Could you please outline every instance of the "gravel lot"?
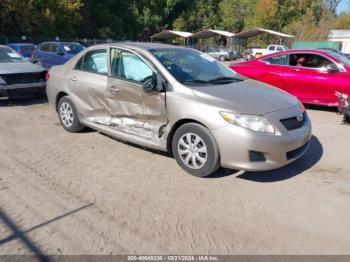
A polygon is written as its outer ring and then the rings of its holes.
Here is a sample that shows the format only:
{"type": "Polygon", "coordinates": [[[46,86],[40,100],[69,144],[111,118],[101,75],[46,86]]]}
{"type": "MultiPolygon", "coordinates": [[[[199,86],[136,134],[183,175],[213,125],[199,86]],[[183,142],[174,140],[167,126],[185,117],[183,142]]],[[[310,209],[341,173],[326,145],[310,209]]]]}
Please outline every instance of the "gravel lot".
{"type": "Polygon", "coordinates": [[[222,170],[210,178],[196,178],[185,173],[170,156],[122,143],[90,130],[77,134],[70,134],[61,127],[55,113],[44,100],[32,98],[0,101],[0,254],[208,254],[350,254],[350,170],[349,166],[350,126],[341,125],[341,117],[334,112],[320,108],[307,109],[313,124],[314,137],[309,151],[302,159],[282,169],[258,173],[237,172],[229,170],[222,170]]]}

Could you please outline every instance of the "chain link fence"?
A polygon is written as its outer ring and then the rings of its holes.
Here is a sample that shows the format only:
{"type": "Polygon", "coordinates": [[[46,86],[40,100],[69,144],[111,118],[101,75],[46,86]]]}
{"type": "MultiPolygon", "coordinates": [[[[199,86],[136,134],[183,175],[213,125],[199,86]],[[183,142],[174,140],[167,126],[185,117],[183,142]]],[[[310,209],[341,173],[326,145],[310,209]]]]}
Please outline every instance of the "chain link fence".
{"type": "Polygon", "coordinates": [[[119,41],[117,40],[108,38],[106,39],[91,39],[83,38],[85,39],[77,38],[63,38],[63,39],[56,37],[36,37],[24,36],[20,37],[6,36],[1,36],[0,34],[0,45],[5,45],[11,43],[32,43],[37,45],[38,44],[45,42],[59,41],[64,42],[77,42],[87,47],[98,44],[109,43],[119,41]]]}

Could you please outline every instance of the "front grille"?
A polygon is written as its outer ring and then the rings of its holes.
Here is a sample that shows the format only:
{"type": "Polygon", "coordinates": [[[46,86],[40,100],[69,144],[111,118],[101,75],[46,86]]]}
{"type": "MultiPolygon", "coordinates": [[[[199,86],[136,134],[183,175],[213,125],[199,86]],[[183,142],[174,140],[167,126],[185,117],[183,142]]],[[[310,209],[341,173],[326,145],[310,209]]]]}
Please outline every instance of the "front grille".
{"type": "Polygon", "coordinates": [[[305,111],[303,114],[303,119],[300,121],[295,117],[284,119],[280,120],[280,121],[285,128],[289,131],[301,128],[305,123],[307,120],[307,115],[305,111]]]}
{"type": "Polygon", "coordinates": [[[1,75],[1,78],[5,81],[7,85],[20,84],[28,84],[33,83],[44,82],[45,80],[45,72],[41,72],[37,73],[27,73],[13,74],[9,74],[1,75]]]}
{"type": "Polygon", "coordinates": [[[249,158],[251,162],[261,162],[266,161],[266,159],[263,153],[255,151],[249,151],[249,158]]]}
{"type": "Polygon", "coordinates": [[[294,150],[290,151],[286,153],[287,159],[288,160],[290,160],[298,157],[302,153],[303,153],[306,148],[307,148],[308,144],[309,143],[307,143],[302,146],[294,150]]]}

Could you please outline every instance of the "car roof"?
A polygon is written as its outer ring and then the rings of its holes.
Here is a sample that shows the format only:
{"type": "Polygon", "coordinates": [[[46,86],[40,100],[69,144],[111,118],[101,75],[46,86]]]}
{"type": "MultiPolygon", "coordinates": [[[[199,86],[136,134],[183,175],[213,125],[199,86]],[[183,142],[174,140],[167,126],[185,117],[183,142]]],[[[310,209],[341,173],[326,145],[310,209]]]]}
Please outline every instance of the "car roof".
{"type": "Polygon", "coordinates": [[[0,45],[1,48],[7,48],[12,49],[12,48],[6,45],[0,45]]]}
{"type": "Polygon", "coordinates": [[[180,49],[185,49],[185,47],[182,47],[173,45],[157,43],[145,42],[130,42],[126,41],[128,42],[119,42],[102,44],[91,46],[92,48],[105,47],[121,47],[133,49],[147,50],[148,51],[154,49],[168,49],[170,48],[175,49],[173,48],[180,49]]]}
{"type": "Polygon", "coordinates": [[[22,46],[27,45],[31,45],[35,46],[35,44],[31,43],[9,43],[6,45],[13,45],[22,46]]]}
{"type": "Polygon", "coordinates": [[[80,44],[77,42],[60,42],[54,41],[50,41],[48,42],[44,42],[40,43],[40,45],[47,44],[80,44]]]}

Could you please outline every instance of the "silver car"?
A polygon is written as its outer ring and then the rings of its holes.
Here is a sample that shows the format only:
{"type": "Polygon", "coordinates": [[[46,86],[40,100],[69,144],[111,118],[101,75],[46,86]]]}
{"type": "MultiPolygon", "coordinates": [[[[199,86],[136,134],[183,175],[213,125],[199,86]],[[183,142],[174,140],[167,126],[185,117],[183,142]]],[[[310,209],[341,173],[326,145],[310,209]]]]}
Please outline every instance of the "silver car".
{"type": "Polygon", "coordinates": [[[42,95],[46,94],[45,93],[46,79],[46,70],[42,67],[38,65],[33,64],[29,62],[24,58],[19,55],[16,51],[9,47],[0,45],[0,97],[16,95],[19,93],[34,93],[42,95]]]}
{"type": "Polygon", "coordinates": [[[223,61],[229,60],[230,61],[239,58],[239,56],[238,52],[229,48],[208,48],[207,54],[214,58],[218,60],[223,61]]]}
{"type": "Polygon", "coordinates": [[[192,49],[159,44],[126,42],[93,46],[85,50],[63,65],[53,67],[49,72],[47,91],[49,101],[57,112],[61,124],[67,131],[78,132],[86,126],[115,138],[150,148],[171,152],[180,166],[190,174],[203,177],[212,174],[221,166],[227,168],[253,171],[274,169],[285,165],[302,156],[307,151],[311,132],[311,126],[304,108],[297,99],[278,89],[256,81],[243,78],[208,55],[192,49]]]}

